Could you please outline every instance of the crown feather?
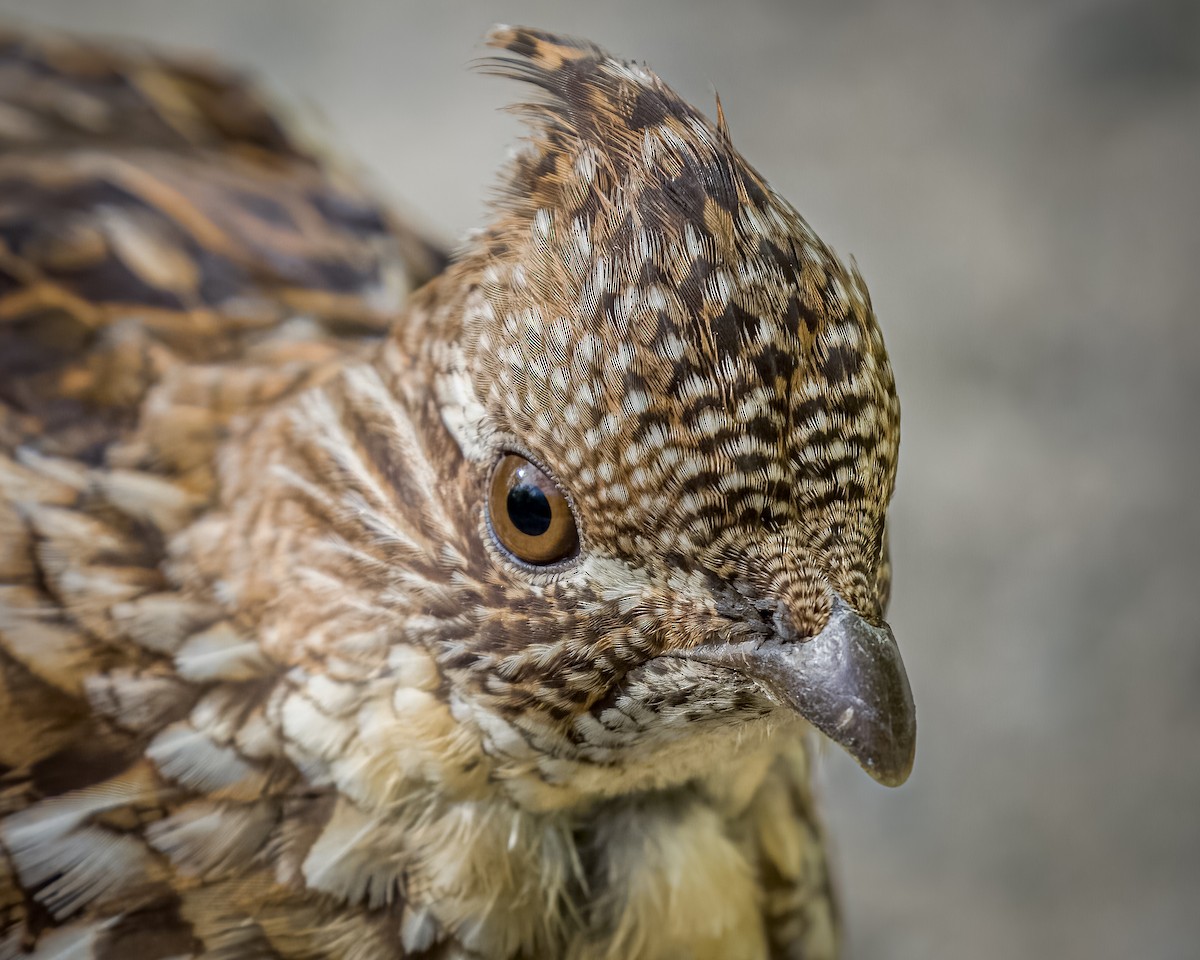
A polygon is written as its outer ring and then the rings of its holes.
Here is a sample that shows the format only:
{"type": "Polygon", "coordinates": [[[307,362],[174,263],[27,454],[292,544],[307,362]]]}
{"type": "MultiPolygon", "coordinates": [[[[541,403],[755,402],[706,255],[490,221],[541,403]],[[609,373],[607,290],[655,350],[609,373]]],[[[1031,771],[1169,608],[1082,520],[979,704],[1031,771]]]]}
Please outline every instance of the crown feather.
{"type": "Polygon", "coordinates": [[[635,175],[643,186],[658,185],[659,191],[646,194],[642,206],[665,226],[703,220],[706,198],[727,209],[762,198],[766,189],[762,180],[732,148],[721,110],[716,124],[677,95],[657,75],[639,63],[615,58],[595,44],[528,28],[501,26],[489,32],[487,43],[514,55],[488,58],[481,66],[485,72],[530,84],[545,93],[542,98],[522,101],[511,108],[532,124],[529,148],[519,156],[501,194],[504,207],[521,214],[548,206],[576,206],[581,193],[588,193],[602,206],[635,175]]]}

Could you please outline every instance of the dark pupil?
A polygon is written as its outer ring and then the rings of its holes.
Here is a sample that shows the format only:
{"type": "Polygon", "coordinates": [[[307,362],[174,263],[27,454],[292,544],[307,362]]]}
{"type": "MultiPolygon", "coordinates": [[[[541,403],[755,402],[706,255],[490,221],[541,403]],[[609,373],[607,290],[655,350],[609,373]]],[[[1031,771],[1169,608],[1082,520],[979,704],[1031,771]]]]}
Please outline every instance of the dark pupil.
{"type": "Polygon", "coordinates": [[[536,486],[526,483],[522,483],[513,487],[508,493],[506,504],[508,515],[514,526],[523,534],[534,537],[542,535],[549,529],[552,517],[551,507],[543,491],[536,486]]]}

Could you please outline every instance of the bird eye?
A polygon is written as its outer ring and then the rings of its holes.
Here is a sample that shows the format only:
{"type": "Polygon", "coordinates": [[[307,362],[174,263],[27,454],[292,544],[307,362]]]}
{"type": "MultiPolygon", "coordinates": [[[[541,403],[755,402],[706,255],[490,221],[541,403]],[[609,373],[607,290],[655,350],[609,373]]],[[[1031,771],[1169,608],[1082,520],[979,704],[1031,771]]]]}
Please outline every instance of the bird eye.
{"type": "Polygon", "coordinates": [[[545,473],[524,457],[508,453],[498,462],[492,478],[489,500],[489,511],[492,529],[501,546],[521,561],[535,565],[548,565],[567,558],[578,548],[578,533],[569,502],[560,487],[545,473]]]}

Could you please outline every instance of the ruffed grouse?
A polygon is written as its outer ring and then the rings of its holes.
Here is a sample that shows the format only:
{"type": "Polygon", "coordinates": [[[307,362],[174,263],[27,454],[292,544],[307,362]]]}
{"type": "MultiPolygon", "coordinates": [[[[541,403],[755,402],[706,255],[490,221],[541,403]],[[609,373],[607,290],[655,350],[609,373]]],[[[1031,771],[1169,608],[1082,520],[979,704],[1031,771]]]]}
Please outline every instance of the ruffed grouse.
{"type": "Polygon", "coordinates": [[[541,88],[523,107],[533,134],[513,161],[491,221],[444,270],[435,252],[300,145],[241,78],[208,65],[56,38],[0,36],[0,958],[94,960],[301,958],[830,958],[838,947],[830,881],[809,788],[811,726],[843,746],[880,782],[901,783],[912,765],[916,721],[903,667],[883,614],[890,588],[884,516],[895,478],[899,415],[892,374],[864,285],[736,153],[719,110],[714,125],[646,70],[588,44],[527,29],[496,28],[494,71],[541,88]],[[407,284],[438,274],[402,305],[407,284]]]}

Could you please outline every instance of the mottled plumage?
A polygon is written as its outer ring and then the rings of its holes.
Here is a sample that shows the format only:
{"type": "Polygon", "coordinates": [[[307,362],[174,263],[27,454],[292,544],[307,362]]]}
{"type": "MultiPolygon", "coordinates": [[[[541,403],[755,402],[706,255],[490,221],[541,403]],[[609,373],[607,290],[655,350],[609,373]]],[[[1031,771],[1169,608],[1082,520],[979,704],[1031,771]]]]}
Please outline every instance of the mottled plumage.
{"type": "Polygon", "coordinates": [[[297,145],[251,89],[219,70],[63,41],[7,38],[0,53],[0,703],[0,957],[89,958],[827,958],[836,954],[836,923],[821,834],[809,789],[809,726],[840,742],[880,781],[902,782],[911,766],[915,727],[906,678],[883,614],[890,586],[884,520],[895,477],[899,414],[891,372],[864,286],[738,155],[728,136],[644,69],[587,44],[524,29],[496,28],[492,70],[539,86],[543,98],[523,106],[533,132],[507,173],[492,222],[402,308],[392,298],[437,265],[432,250],[297,145]],[[539,536],[560,536],[546,552],[523,552],[539,536]]]}

